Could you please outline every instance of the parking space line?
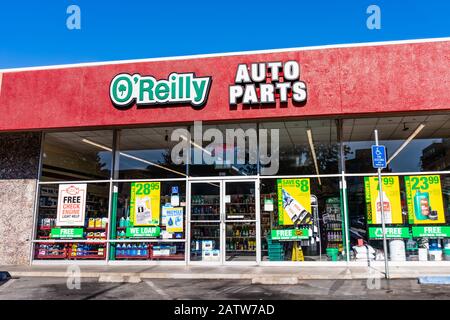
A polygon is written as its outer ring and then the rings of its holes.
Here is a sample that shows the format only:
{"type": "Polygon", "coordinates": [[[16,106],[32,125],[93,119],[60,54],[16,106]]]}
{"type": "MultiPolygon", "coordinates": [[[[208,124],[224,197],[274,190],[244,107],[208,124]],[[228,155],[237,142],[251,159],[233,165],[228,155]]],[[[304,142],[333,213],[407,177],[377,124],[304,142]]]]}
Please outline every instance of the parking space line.
{"type": "Polygon", "coordinates": [[[152,289],[166,300],[172,300],[172,298],[163,290],[156,285],[150,280],[146,280],[148,281],[145,281],[152,289]]]}

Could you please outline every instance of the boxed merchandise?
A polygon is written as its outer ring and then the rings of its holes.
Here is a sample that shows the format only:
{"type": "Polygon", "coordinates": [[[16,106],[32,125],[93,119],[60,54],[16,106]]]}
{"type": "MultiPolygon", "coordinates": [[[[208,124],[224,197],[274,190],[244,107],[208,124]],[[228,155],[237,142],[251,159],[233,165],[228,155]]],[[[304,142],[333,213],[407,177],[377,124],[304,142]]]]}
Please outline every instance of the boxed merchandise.
{"type": "Polygon", "coordinates": [[[220,251],[218,250],[205,250],[203,251],[202,252],[202,260],[205,261],[220,261],[220,251]]]}
{"type": "Polygon", "coordinates": [[[375,256],[376,252],[375,252],[374,248],[368,245],[363,245],[361,246],[353,246],[352,250],[353,249],[355,253],[355,255],[356,261],[360,261],[365,260],[363,261],[370,260],[375,260],[375,256]]]}
{"type": "Polygon", "coordinates": [[[171,254],[171,251],[170,246],[154,246],[153,249],[153,256],[167,256],[171,254]]]}
{"type": "Polygon", "coordinates": [[[212,250],[213,248],[213,241],[211,240],[205,240],[203,241],[202,242],[202,251],[212,250]]]}

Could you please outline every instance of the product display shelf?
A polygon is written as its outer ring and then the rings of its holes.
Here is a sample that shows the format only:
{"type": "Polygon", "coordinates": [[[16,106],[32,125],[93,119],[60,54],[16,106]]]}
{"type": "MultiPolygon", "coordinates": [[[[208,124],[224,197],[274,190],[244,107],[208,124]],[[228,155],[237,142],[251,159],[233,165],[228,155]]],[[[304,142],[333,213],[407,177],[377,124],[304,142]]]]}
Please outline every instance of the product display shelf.
{"type": "Polygon", "coordinates": [[[255,205],[255,202],[247,203],[231,202],[225,204],[232,205],[236,205],[238,206],[243,205],[241,206],[248,205],[255,205]]]}
{"type": "Polygon", "coordinates": [[[206,236],[195,236],[194,235],[193,240],[200,239],[218,239],[221,237],[219,236],[208,236],[210,237],[206,236]]]}
{"type": "Polygon", "coordinates": [[[135,256],[125,255],[117,255],[116,254],[115,259],[122,260],[149,260],[149,258],[148,254],[146,255],[135,256]]]}
{"type": "MultiPolygon", "coordinates": [[[[101,241],[107,240],[107,237],[98,237],[92,236],[88,236],[87,235],[86,240],[99,241],[99,243],[103,243],[101,241]]],[[[89,242],[90,244],[93,242],[89,242]]]]}
{"type": "Polygon", "coordinates": [[[155,256],[153,255],[149,258],[152,260],[184,260],[184,256],[186,255],[179,253],[181,254],[165,255],[161,255],[155,256]]]}
{"type": "Polygon", "coordinates": [[[98,248],[97,250],[82,250],[83,254],[81,255],[78,253],[81,252],[77,249],[75,252],[69,245],[68,251],[67,258],[71,260],[82,260],[87,259],[85,260],[96,259],[105,259],[106,257],[106,248],[103,248],[102,253],[103,254],[99,254],[98,248]]]}
{"type": "Polygon", "coordinates": [[[228,235],[225,237],[230,238],[246,239],[255,239],[256,237],[255,235],[243,236],[236,236],[232,235],[228,235]]]}
{"type": "Polygon", "coordinates": [[[107,230],[107,227],[88,227],[84,230],[89,231],[102,231],[107,230]]]}
{"type": "Polygon", "coordinates": [[[38,246],[36,257],[39,259],[66,259],[68,253],[67,248],[59,249],[50,249],[39,247],[38,246]],[[48,252],[52,252],[52,254],[48,254],[48,252]],[[53,254],[56,252],[58,254],[53,254]]]}

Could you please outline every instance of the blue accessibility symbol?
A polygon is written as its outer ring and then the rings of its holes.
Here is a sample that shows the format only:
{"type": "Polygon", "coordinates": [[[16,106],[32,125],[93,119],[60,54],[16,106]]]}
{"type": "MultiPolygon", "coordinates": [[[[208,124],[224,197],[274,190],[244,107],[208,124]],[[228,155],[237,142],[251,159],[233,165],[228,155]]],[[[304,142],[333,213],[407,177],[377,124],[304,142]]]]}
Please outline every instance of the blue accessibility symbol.
{"type": "Polygon", "coordinates": [[[372,164],[374,168],[379,169],[386,168],[387,164],[385,163],[387,162],[386,157],[386,150],[385,146],[381,145],[372,145],[371,149],[372,151],[372,164]]]}

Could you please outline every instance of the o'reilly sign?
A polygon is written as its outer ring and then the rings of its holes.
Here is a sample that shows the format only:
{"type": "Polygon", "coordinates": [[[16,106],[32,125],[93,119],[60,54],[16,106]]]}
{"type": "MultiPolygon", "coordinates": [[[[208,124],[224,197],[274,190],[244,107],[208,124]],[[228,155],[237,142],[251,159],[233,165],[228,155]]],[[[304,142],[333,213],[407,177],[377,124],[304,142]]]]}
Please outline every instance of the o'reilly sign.
{"type": "Polygon", "coordinates": [[[110,84],[110,98],[113,104],[119,108],[126,108],[135,104],[139,106],[164,105],[175,104],[189,104],[195,108],[200,108],[206,103],[211,85],[212,80],[210,76],[204,77],[196,77],[194,73],[171,73],[167,79],[162,79],[158,80],[152,76],[143,76],[136,74],[121,73],[115,76],[110,84]]]}

